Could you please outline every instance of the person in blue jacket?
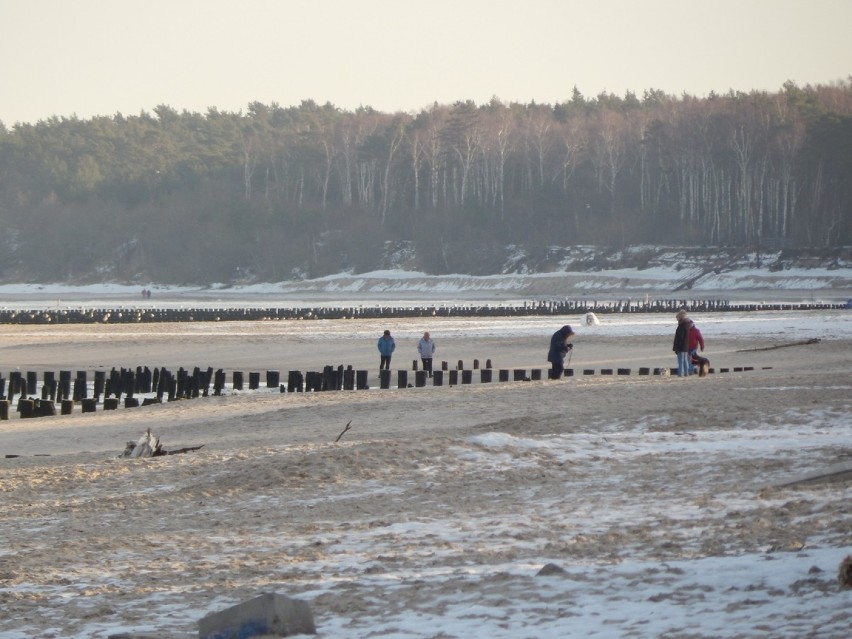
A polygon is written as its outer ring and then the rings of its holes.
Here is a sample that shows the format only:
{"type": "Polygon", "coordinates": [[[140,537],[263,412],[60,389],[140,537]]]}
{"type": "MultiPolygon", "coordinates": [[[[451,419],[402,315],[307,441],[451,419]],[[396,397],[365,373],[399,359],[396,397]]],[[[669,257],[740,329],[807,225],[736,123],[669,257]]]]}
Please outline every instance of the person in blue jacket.
{"type": "Polygon", "coordinates": [[[389,370],[392,354],[395,349],[395,342],[389,330],[385,330],[382,336],[378,339],[377,347],[381,355],[380,364],[380,370],[384,369],[389,370]]]}
{"type": "Polygon", "coordinates": [[[565,325],[552,335],[547,360],[551,364],[550,379],[558,379],[562,377],[564,369],[564,359],[567,353],[572,350],[573,345],[567,341],[575,334],[570,325],[565,325]]]}

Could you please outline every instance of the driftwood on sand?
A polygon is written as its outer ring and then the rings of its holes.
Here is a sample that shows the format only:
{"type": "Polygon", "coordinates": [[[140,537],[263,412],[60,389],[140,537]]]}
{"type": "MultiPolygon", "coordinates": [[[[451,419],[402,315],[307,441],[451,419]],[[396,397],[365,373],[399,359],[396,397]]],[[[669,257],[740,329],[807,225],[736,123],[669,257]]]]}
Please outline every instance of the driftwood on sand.
{"type": "Polygon", "coordinates": [[[136,442],[132,441],[127,442],[126,447],[121,457],[132,458],[143,458],[184,453],[200,449],[203,445],[179,448],[177,449],[164,449],[158,436],[154,434],[148,429],[145,434],[141,437],[136,442]]]}
{"type": "Polygon", "coordinates": [[[745,352],[766,351],[795,346],[816,344],[820,342],[820,338],[810,338],[810,339],[794,342],[765,347],[746,349],[740,349],[734,352],[745,352]]]}

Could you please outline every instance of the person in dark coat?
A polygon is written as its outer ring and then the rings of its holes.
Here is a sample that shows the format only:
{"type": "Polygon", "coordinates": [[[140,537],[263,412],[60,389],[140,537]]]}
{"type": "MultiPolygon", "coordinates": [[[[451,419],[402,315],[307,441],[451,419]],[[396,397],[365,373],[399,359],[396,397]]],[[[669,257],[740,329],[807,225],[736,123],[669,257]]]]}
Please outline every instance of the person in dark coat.
{"type": "Polygon", "coordinates": [[[560,379],[564,371],[564,359],[568,352],[573,349],[573,344],[567,341],[575,334],[570,325],[565,325],[552,335],[547,360],[551,364],[550,379],[560,379]]]}
{"type": "Polygon", "coordinates": [[[689,330],[691,322],[685,309],[680,309],[676,315],[678,323],[673,342],[673,350],[676,354],[678,363],[678,377],[689,377],[691,364],[689,353],[689,330]]]}

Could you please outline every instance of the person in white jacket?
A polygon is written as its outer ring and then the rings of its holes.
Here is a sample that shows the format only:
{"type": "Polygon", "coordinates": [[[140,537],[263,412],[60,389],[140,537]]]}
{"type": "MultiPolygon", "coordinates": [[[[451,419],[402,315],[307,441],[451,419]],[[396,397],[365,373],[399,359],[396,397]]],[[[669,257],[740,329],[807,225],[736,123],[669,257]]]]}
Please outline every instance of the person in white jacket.
{"type": "Polygon", "coordinates": [[[429,332],[424,332],[423,336],[418,343],[417,349],[422,361],[423,369],[428,375],[428,377],[432,378],[432,366],[433,356],[436,349],[434,341],[430,337],[429,332]]]}

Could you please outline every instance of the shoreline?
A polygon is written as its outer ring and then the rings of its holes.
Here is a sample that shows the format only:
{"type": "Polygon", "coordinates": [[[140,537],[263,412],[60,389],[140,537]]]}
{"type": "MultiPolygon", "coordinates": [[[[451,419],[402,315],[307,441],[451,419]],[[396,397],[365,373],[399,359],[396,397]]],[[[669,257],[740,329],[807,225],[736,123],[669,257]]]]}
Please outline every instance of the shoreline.
{"type": "Polygon", "coordinates": [[[646,270],[628,269],[605,271],[510,274],[479,276],[452,274],[438,276],[406,271],[378,271],[361,274],[341,274],[313,279],[234,285],[218,283],[202,286],[166,286],[141,282],[137,285],[111,283],[71,285],[44,283],[0,284],[0,309],[96,308],[111,306],[138,308],[295,307],[367,307],[393,304],[422,306],[479,304],[504,305],[558,301],[596,302],[658,300],[706,301],[717,300],[745,303],[846,303],[852,296],[852,269],[795,269],[772,272],[766,269],[743,269],[708,274],[687,289],[675,290],[684,284],[685,270],[655,268],[646,270]]]}

